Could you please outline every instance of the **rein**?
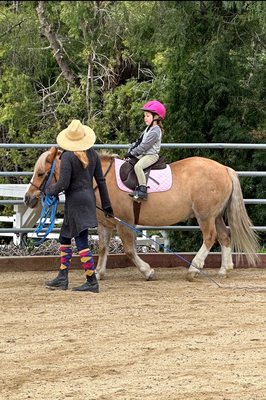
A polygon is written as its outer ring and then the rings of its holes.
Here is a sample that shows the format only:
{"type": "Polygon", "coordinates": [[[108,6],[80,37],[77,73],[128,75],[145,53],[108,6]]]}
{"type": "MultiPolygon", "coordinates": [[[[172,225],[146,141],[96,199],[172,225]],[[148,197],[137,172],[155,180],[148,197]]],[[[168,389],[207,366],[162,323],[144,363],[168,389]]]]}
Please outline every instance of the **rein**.
{"type": "Polygon", "coordinates": [[[40,190],[42,194],[41,199],[42,205],[42,209],[38,225],[34,232],[35,232],[40,239],[36,244],[37,247],[42,244],[47,236],[53,229],[55,221],[56,212],[58,207],[59,201],[59,197],[50,195],[44,194],[46,187],[48,187],[51,181],[54,174],[56,164],[56,160],[54,160],[51,168],[49,172],[39,188],[31,182],[30,183],[39,190],[40,190]],[[40,233],[46,228],[48,228],[44,233],[40,233]]]}
{"type": "MultiPolygon", "coordinates": [[[[141,204],[137,202],[133,202],[133,209],[134,213],[135,223],[136,224],[138,223],[139,217],[140,212],[141,204]]],[[[114,160],[114,158],[111,158],[110,163],[105,173],[104,172],[104,176],[105,178],[108,174],[113,164],[114,160]]],[[[96,185],[93,190],[96,192],[98,185],[96,185]]],[[[96,208],[100,209],[100,208],[96,206],[96,208]]],[[[141,139],[142,141],[142,138],[141,139]]]]}
{"type": "MultiPolygon", "coordinates": [[[[110,161],[110,163],[106,171],[103,176],[104,176],[104,178],[106,177],[110,170],[113,164],[114,160],[113,156],[110,161]]],[[[98,185],[96,185],[93,189],[95,193],[98,188],[98,185]]]]}

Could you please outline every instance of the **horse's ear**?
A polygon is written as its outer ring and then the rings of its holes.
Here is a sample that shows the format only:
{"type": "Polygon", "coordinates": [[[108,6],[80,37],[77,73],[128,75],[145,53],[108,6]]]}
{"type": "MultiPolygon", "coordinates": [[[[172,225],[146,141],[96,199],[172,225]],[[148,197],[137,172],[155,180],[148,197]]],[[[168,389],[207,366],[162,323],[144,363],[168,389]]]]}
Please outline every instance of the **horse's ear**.
{"type": "Polygon", "coordinates": [[[47,161],[51,163],[53,162],[56,157],[58,153],[58,149],[57,148],[53,146],[49,151],[47,158],[47,161]]]}

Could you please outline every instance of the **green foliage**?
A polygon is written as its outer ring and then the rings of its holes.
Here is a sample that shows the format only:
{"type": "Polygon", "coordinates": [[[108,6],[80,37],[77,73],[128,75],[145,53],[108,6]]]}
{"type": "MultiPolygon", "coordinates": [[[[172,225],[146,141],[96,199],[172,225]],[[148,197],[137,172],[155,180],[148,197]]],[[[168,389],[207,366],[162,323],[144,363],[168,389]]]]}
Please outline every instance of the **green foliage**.
{"type": "MultiPolygon", "coordinates": [[[[0,3],[0,129],[2,142],[25,143],[55,143],[56,135],[74,118],[78,118],[92,127],[96,132],[98,143],[130,143],[138,137],[144,127],[141,106],[150,98],[157,98],[167,105],[167,117],[164,123],[165,133],[163,142],[206,143],[216,142],[243,143],[265,143],[266,135],[266,35],[266,7],[264,1],[114,1],[64,1],[42,2],[45,18],[53,35],[53,41],[44,31],[38,12],[39,2],[28,1],[20,2],[6,1],[0,3]],[[66,79],[64,69],[55,56],[58,52],[75,80],[71,83],[66,79]]],[[[162,151],[169,161],[189,156],[198,155],[209,157],[222,162],[238,170],[265,170],[264,151],[191,149],[175,150],[162,151]]],[[[38,151],[34,150],[20,151],[1,152],[1,169],[32,170],[38,151]]],[[[265,198],[265,178],[240,178],[245,198],[265,198]]],[[[182,248],[188,251],[199,246],[198,233],[177,233],[178,241],[182,241],[182,248]]],[[[255,224],[263,224],[266,216],[263,206],[249,206],[249,212],[255,224]]]]}
{"type": "Polygon", "coordinates": [[[120,143],[128,143],[134,141],[139,135],[144,128],[143,117],[141,110],[142,105],[147,101],[148,95],[152,96],[152,86],[148,83],[139,83],[135,80],[129,80],[127,83],[118,87],[112,91],[108,92],[104,95],[104,99],[103,107],[104,111],[101,115],[101,119],[97,126],[100,137],[104,143],[104,138],[120,143]]]}
{"type": "MultiPolygon", "coordinates": [[[[189,14],[187,10],[187,4],[172,3],[171,16],[184,15],[177,25],[178,35],[170,35],[168,26],[173,26],[166,18],[164,43],[166,48],[165,55],[169,61],[163,63],[167,77],[168,110],[166,140],[174,142],[223,142],[248,143],[265,141],[265,61],[264,30],[259,13],[250,14],[248,8],[238,6],[240,2],[224,2],[219,9],[216,2],[201,2],[201,10],[195,2],[191,2],[189,14]]],[[[263,165],[263,153],[256,151],[231,151],[173,150],[165,152],[172,160],[194,155],[200,155],[215,159],[238,170],[258,170],[265,169],[265,160],[263,165]]],[[[262,191],[262,182],[254,178],[249,178],[241,181],[245,198],[263,198],[262,191]]],[[[185,245],[187,251],[194,250],[199,244],[194,233],[170,233],[173,241],[185,245]]],[[[266,215],[261,206],[252,206],[247,208],[255,224],[263,224],[266,215]]],[[[261,2],[257,2],[265,11],[265,7],[261,2]]]]}
{"type": "Polygon", "coordinates": [[[0,82],[0,124],[9,127],[9,138],[15,142],[18,137],[24,143],[28,138],[27,131],[27,127],[33,126],[37,122],[38,102],[38,98],[31,89],[30,78],[24,74],[20,73],[15,69],[10,68],[8,69],[3,68],[2,73],[2,78],[0,82]]]}

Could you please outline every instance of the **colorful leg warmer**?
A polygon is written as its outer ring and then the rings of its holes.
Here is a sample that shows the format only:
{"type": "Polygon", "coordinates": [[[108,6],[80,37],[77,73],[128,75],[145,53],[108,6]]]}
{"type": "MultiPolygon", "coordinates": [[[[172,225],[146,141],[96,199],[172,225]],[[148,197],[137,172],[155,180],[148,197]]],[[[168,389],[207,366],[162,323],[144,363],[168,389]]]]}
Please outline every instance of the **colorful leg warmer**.
{"type": "Polygon", "coordinates": [[[72,246],[70,245],[61,245],[59,249],[60,249],[60,257],[61,261],[60,270],[62,270],[69,269],[71,264],[72,252],[72,246]]]}
{"type": "Polygon", "coordinates": [[[94,267],[94,262],[93,255],[89,248],[79,251],[80,259],[81,257],[81,262],[86,274],[86,276],[92,276],[94,273],[95,268],[94,267]]]}

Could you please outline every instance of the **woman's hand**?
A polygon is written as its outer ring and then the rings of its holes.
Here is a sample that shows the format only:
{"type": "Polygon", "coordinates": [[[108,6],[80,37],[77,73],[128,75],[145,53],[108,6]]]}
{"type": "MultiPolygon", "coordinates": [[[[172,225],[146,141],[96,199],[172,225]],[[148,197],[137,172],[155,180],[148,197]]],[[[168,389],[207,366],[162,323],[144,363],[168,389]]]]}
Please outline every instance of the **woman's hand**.
{"type": "Polygon", "coordinates": [[[111,206],[107,206],[109,207],[105,207],[103,208],[105,216],[106,217],[113,218],[114,215],[113,210],[111,206]]]}

